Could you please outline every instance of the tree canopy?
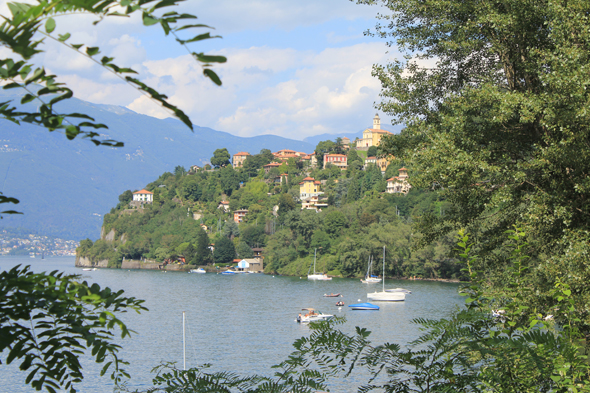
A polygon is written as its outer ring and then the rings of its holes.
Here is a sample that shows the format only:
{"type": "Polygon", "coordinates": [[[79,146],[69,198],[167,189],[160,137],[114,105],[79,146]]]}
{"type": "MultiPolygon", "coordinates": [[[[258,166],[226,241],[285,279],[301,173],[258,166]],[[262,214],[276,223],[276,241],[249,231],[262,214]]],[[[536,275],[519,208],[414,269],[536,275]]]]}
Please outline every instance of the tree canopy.
{"type": "Polygon", "coordinates": [[[383,101],[377,106],[407,126],[400,135],[384,139],[384,151],[410,164],[416,175],[411,181],[414,186],[439,190],[454,206],[442,215],[424,215],[419,225],[425,243],[460,227],[465,227],[479,243],[480,263],[492,281],[500,285],[506,280],[507,251],[504,246],[504,232],[516,225],[527,233],[530,244],[530,282],[539,292],[528,300],[541,311],[555,306],[545,295],[560,277],[571,287],[579,307],[577,311],[585,332],[590,332],[590,293],[586,284],[590,278],[585,257],[590,251],[590,205],[588,176],[590,172],[590,113],[588,109],[590,70],[587,66],[590,59],[590,34],[587,28],[590,8],[587,1],[523,1],[504,0],[495,2],[420,0],[394,0],[384,2],[391,12],[383,15],[385,23],[377,27],[377,34],[389,38],[407,55],[406,59],[374,67],[373,73],[381,80],[383,101]]]}

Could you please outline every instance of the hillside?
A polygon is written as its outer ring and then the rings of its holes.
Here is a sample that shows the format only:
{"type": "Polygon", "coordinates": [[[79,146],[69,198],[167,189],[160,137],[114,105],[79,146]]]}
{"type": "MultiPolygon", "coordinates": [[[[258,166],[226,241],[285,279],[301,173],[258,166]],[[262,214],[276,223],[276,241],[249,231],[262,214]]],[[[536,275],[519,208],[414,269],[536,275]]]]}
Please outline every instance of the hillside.
{"type": "MultiPolygon", "coordinates": [[[[93,104],[73,98],[58,109],[63,112],[83,112],[110,126],[103,133],[126,144],[123,148],[96,147],[88,141],[82,140],[67,141],[64,135],[55,133],[24,123],[20,126],[5,120],[0,120],[1,137],[0,144],[0,163],[3,195],[17,197],[21,202],[15,209],[26,213],[18,216],[4,216],[3,226],[24,228],[40,234],[78,240],[88,237],[95,238],[99,236],[103,216],[117,201],[117,196],[127,189],[139,189],[165,171],[173,171],[176,166],[202,165],[208,161],[216,148],[227,146],[231,155],[241,150],[256,153],[265,148],[276,151],[284,148],[311,153],[316,145],[271,135],[244,138],[208,128],[196,126],[194,133],[180,122],[173,119],[162,120],[138,114],[123,107],[93,104]]],[[[0,103],[18,96],[11,90],[0,92],[0,103]]]]}
{"type": "Polygon", "coordinates": [[[370,254],[379,261],[383,246],[387,246],[386,275],[399,277],[456,278],[460,276],[459,266],[449,256],[453,241],[452,237],[416,250],[418,238],[412,235],[411,222],[425,214],[437,214],[448,207],[437,193],[413,190],[408,194],[385,194],[385,180],[400,168],[391,164],[384,175],[372,163],[364,171],[352,166],[344,172],[334,166],[321,170],[292,162],[266,172],[261,168],[253,178],[243,169],[224,168],[219,171],[190,173],[165,173],[145,187],[153,194],[153,202],[140,206],[130,202],[131,192],[120,195],[121,202],[104,217],[103,238],[93,241],[89,239],[82,241],[77,254],[95,263],[108,260],[109,267],[119,267],[124,259],[146,259],[160,263],[174,263],[181,260],[191,265],[216,264],[223,267],[237,258],[251,258],[254,247],[263,247],[265,271],[287,275],[305,275],[312,261],[314,249],[318,249],[318,269],[335,276],[356,277],[364,275],[370,254]],[[301,186],[311,175],[314,188],[321,188],[322,199],[328,206],[318,210],[303,209],[299,199],[301,186]],[[234,212],[246,208],[247,212],[239,224],[234,222],[234,212]],[[275,178],[279,172],[289,175],[278,182],[275,178]],[[226,212],[220,203],[223,199],[228,203],[226,212]],[[208,248],[209,243],[215,245],[213,254],[208,248]]]}

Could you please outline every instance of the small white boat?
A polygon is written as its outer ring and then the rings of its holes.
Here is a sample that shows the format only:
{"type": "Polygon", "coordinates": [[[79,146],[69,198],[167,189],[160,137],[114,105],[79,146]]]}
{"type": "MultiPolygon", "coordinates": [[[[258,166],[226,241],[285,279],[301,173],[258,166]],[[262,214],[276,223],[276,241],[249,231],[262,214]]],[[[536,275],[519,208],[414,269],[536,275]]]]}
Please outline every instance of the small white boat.
{"type": "MultiPolygon", "coordinates": [[[[380,301],[389,301],[393,302],[398,301],[405,301],[406,292],[399,291],[389,292],[385,290],[385,280],[383,279],[383,288],[381,292],[367,293],[367,300],[380,301]]],[[[385,277],[385,263],[383,263],[383,278],[385,277]]],[[[385,245],[383,248],[383,259],[385,262],[385,245]]]]}
{"type": "Polygon", "coordinates": [[[400,288],[393,288],[391,289],[385,289],[385,292],[402,292],[407,294],[411,294],[411,291],[406,289],[400,288]]]}
{"type": "MultiPolygon", "coordinates": [[[[314,261],[313,266],[314,270],[313,274],[309,274],[309,271],[307,276],[308,280],[318,280],[323,281],[332,280],[332,277],[328,277],[326,274],[322,273],[316,273],[316,268],[315,270],[316,264],[316,251],[314,248],[314,261]]],[[[311,269],[311,265],[309,269],[310,271],[311,269]]]]}
{"type": "Polygon", "coordinates": [[[320,311],[312,308],[305,308],[301,310],[308,312],[302,316],[301,312],[297,318],[297,322],[301,323],[305,323],[325,321],[330,319],[334,317],[334,315],[328,314],[324,314],[320,311]]]}
{"type": "Polygon", "coordinates": [[[223,275],[233,275],[238,274],[238,272],[230,270],[227,270],[220,273],[223,275]]]}
{"type": "Polygon", "coordinates": [[[362,283],[369,284],[374,284],[378,283],[382,281],[382,279],[377,277],[373,276],[372,271],[372,260],[370,256],[368,266],[367,273],[364,280],[362,278],[361,281],[362,283]]]}
{"type": "Polygon", "coordinates": [[[202,268],[199,268],[197,269],[192,269],[188,272],[190,273],[194,273],[203,274],[207,272],[202,268]]]}
{"type": "Polygon", "coordinates": [[[83,271],[95,271],[98,269],[96,268],[84,268],[83,271]]]}

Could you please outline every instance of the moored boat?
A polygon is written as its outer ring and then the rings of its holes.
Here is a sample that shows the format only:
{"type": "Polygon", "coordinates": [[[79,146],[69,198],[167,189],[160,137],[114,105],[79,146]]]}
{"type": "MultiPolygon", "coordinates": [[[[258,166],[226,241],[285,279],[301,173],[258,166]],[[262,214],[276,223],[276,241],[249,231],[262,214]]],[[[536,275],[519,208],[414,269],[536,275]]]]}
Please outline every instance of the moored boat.
{"type": "MultiPolygon", "coordinates": [[[[383,288],[381,292],[367,293],[367,300],[380,301],[389,301],[393,302],[398,301],[404,301],[406,293],[402,291],[396,291],[390,292],[385,290],[385,279],[384,281],[385,273],[385,263],[383,263],[383,288]]],[[[383,261],[385,261],[385,245],[383,248],[383,261]]]]}
{"type": "Polygon", "coordinates": [[[311,308],[305,308],[301,311],[307,311],[307,313],[303,315],[300,313],[297,318],[297,322],[302,323],[316,322],[325,321],[330,319],[335,316],[330,314],[325,314],[318,310],[311,308]]]}
{"type": "Polygon", "coordinates": [[[348,306],[353,310],[379,310],[380,308],[379,306],[366,302],[365,303],[361,303],[350,305],[348,306]]]}
{"type": "Polygon", "coordinates": [[[335,294],[331,293],[332,294],[325,294],[322,296],[327,297],[339,297],[342,295],[339,293],[335,294]]]}
{"type": "Polygon", "coordinates": [[[194,273],[203,274],[207,272],[202,268],[199,268],[197,269],[192,269],[188,272],[190,273],[194,273]]]}
{"type": "MultiPolygon", "coordinates": [[[[308,277],[307,275],[308,280],[317,280],[321,281],[332,280],[332,277],[328,277],[326,274],[322,273],[316,273],[316,268],[315,270],[316,262],[316,251],[314,248],[314,261],[313,266],[314,270],[313,274],[309,274],[308,270],[308,277]]],[[[309,269],[310,271],[311,269],[311,265],[309,269]]]]}

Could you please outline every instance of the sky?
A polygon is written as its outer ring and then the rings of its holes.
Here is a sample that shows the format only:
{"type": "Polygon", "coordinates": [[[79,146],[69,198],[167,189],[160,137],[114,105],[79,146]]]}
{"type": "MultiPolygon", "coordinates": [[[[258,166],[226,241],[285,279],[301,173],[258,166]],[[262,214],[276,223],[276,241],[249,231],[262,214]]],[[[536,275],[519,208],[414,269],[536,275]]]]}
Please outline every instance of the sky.
{"type": "MultiPolygon", "coordinates": [[[[384,64],[393,60],[398,53],[381,39],[364,35],[363,32],[375,26],[377,13],[385,11],[377,6],[358,5],[348,0],[188,0],[174,10],[197,15],[199,22],[216,28],[212,33],[223,37],[189,44],[191,51],[225,55],[228,63],[213,66],[224,84],[219,88],[203,76],[201,66],[170,36],[166,37],[158,26],[144,27],[138,18],[111,18],[94,26],[92,16],[80,16],[57,19],[57,33],[71,32],[70,42],[101,47],[101,54],[115,57],[115,64],[131,67],[137,71],[141,80],[168,96],[171,102],[187,113],[194,124],[245,137],[266,134],[271,134],[301,140],[306,137],[326,133],[336,134],[356,132],[371,126],[374,113],[379,113],[382,123],[390,123],[390,118],[375,109],[374,104],[379,101],[380,83],[370,75],[373,64],[384,64]]],[[[169,113],[108,72],[77,53],[59,44],[45,41],[46,53],[37,60],[73,90],[76,97],[93,103],[122,105],[136,112],[160,118],[170,117],[169,113]]],[[[8,13],[5,0],[0,0],[0,14],[8,13]]],[[[6,56],[6,49],[0,48],[0,57],[6,56]]],[[[203,29],[195,33],[210,31],[203,29]]]]}

